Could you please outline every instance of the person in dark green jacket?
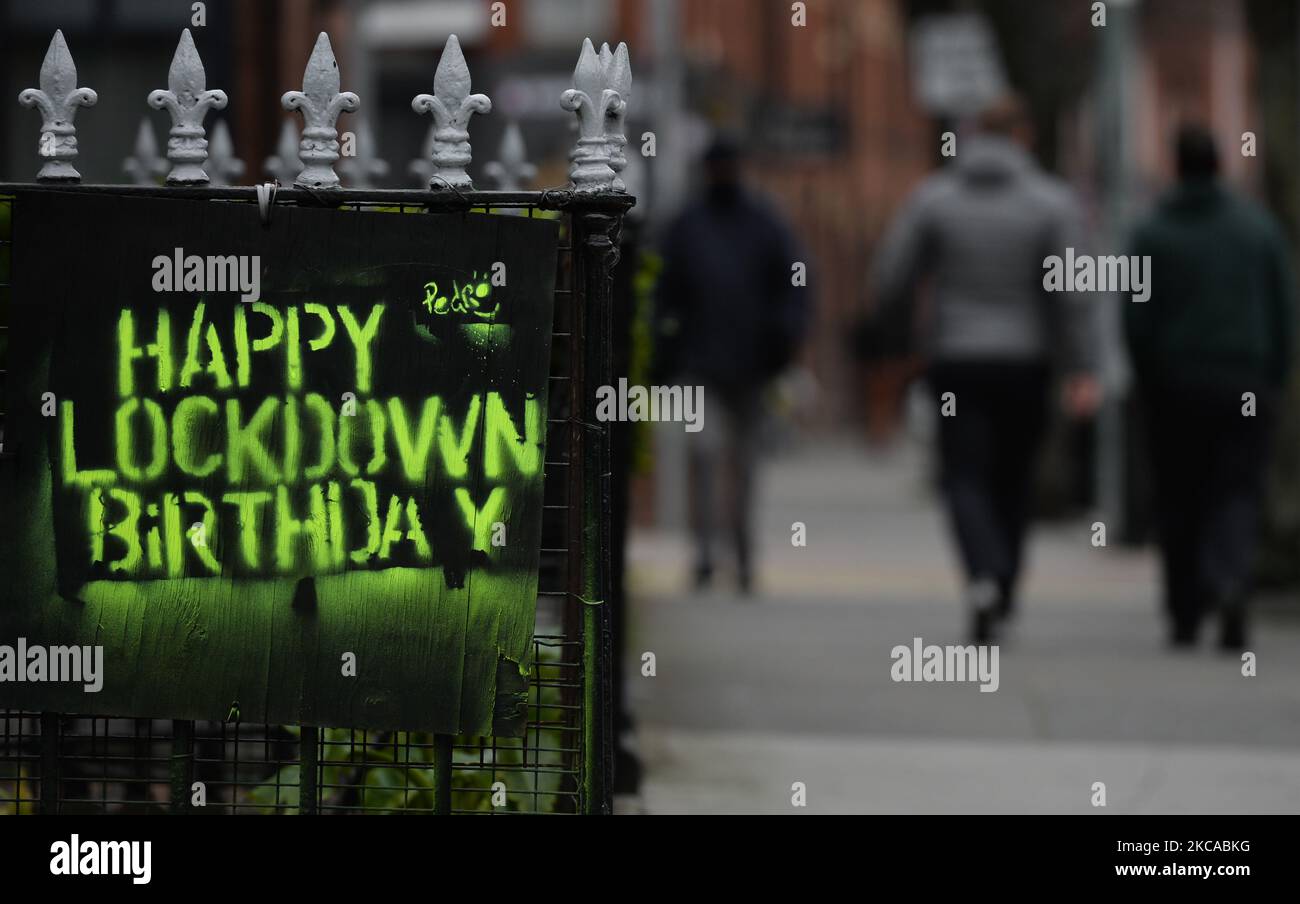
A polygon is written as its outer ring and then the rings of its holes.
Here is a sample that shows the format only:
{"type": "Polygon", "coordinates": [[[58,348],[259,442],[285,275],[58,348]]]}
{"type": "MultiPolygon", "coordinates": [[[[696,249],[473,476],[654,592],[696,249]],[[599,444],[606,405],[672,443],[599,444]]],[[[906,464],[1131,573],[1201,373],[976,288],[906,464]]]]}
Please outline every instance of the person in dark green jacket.
{"type": "Polygon", "coordinates": [[[1280,228],[1263,208],[1228,191],[1218,179],[1218,157],[1212,136],[1200,126],[1184,126],[1176,136],[1179,183],[1135,232],[1132,253],[1149,258],[1149,301],[1124,301],[1126,337],[1149,432],[1164,569],[1165,599],[1174,646],[1194,646],[1205,615],[1217,612],[1221,622],[1220,645],[1239,650],[1246,643],[1246,611],[1264,473],[1277,405],[1291,359],[1295,295],[1290,248],[1280,228]]]}

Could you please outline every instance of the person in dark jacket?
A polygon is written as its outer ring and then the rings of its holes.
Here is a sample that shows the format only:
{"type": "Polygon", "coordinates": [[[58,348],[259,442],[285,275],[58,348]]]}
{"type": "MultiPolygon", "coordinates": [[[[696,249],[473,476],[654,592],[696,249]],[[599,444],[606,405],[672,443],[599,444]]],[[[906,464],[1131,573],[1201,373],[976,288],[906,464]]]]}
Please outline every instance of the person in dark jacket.
{"type": "Polygon", "coordinates": [[[1277,403],[1290,363],[1295,292],[1290,249],[1277,224],[1261,207],[1229,192],[1217,179],[1218,157],[1212,136],[1200,126],[1184,126],[1176,137],[1178,184],[1134,233],[1133,254],[1150,257],[1151,296],[1145,303],[1125,302],[1125,327],[1137,388],[1145,409],[1155,481],[1167,611],[1174,646],[1193,646],[1205,615],[1216,611],[1221,621],[1220,646],[1236,650],[1246,644],[1246,608],[1264,474],[1277,403]]]}
{"type": "Polygon", "coordinates": [[[807,327],[806,276],[791,268],[804,265],[789,227],[773,207],[748,189],[741,178],[742,149],[735,139],[725,135],[715,140],[704,156],[705,188],[703,196],[688,205],[668,228],[663,246],[663,270],[657,288],[660,373],[688,386],[702,386],[706,414],[702,431],[689,434],[690,518],[696,548],[695,579],[698,587],[710,582],[715,566],[715,511],[721,510],[734,551],[740,589],[748,594],[753,580],[753,544],[750,524],[761,391],[792,359],[807,327]]]}
{"type": "Polygon", "coordinates": [[[1012,614],[1020,574],[1034,468],[1047,427],[1054,365],[1062,372],[1066,410],[1077,417],[1092,414],[1100,394],[1094,371],[1095,335],[1088,299],[1074,292],[1048,293],[1043,286],[1044,258],[1082,245],[1083,216],[1065,183],[1041,170],[1027,149],[1033,140],[1027,113],[1018,97],[1006,97],[980,115],[974,134],[959,137],[954,163],[922,182],[890,225],[873,264],[877,310],[884,314],[913,302],[923,281],[932,283],[933,315],[927,337],[928,381],[938,406],[941,485],[965,572],[967,604],[975,643],[992,641],[1000,624],[1012,614]]]}

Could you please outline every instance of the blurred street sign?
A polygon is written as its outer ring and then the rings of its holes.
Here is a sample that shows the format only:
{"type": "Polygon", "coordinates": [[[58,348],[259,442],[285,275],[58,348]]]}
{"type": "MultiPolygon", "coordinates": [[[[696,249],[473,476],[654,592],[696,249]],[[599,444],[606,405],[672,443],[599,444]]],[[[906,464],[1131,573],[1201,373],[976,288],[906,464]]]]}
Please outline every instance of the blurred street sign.
{"type": "Polygon", "coordinates": [[[924,17],[914,28],[911,40],[911,56],[913,79],[918,101],[932,113],[944,116],[962,116],[976,113],[1000,96],[1006,89],[1006,81],[995,36],[984,17],[975,12],[924,17]]]}
{"type": "Polygon", "coordinates": [[[763,153],[786,155],[830,155],[848,150],[848,126],[842,111],[826,108],[810,108],[786,104],[766,103],[757,105],[753,127],[756,150],[763,153]]]}

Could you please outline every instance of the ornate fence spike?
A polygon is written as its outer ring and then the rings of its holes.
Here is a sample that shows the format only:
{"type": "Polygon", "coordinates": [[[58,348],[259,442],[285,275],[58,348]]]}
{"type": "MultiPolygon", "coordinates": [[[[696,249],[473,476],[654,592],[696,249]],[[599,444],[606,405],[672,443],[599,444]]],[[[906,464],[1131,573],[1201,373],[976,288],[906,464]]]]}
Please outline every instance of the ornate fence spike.
{"type": "Polygon", "coordinates": [[[141,185],[156,185],[159,177],[165,173],[168,167],[166,161],[159,155],[156,137],[148,116],[141,119],[133,152],[123,163],[123,170],[131,176],[134,184],[141,185]]]}
{"type": "Polygon", "coordinates": [[[41,66],[38,89],[24,89],[17,98],[23,106],[38,108],[42,116],[42,131],[38,147],[39,156],[47,160],[36,177],[40,182],[79,182],[81,176],[71,163],[78,155],[74,118],[77,106],[93,106],[98,100],[95,90],[76,87],[77,75],[75,65],[61,31],[56,29],[41,66]]]}
{"type": "Polygon", "coordinates": [[[527,153],[521,130],[516,122],[512,121],[506,127],[498,152],[498,158],[485,164],[484,171],[485,175],[494,182],[498,190],[507,191],[517,191],[522,189],[535,178],[538,169],[527,161],[527,153]]]}
{"type": "Polygon", "coordinates": [[[367,119],[359,118],[355,131],[355,146],[353,155],[344,157],[338,165],[338,169],[348,181],[349,187],[358,188],[372,188],[375,180],[387,176],[390,168],[387,162],[379,158],[374,135],[367,119]]]}
{"type": "Polygon", "coordinates": [[[209,177],[202,167],[208,156],[203,120],[209,109],[224,109],[227,104],[227,95],[219,89],[206,90],[206,77],[202,62],[189,29],[183,29],[169,70],[167,90],[154,90],[148,97],[148,103],[154,108],[167,110],[172,120],[166,155],[172,166],[165,182],[174,185],[202,185],[209,182],[209,177]]]}
{"type": "Polygon", "coordinates": [[[606,85],[618,95],[617,101],[611,103],[606,113],[605,124],[605,136],[609,145],[610,165],[615,174],[612,184],[613,191],[626,191],[626,186],[620,175],[628,165],[624,150],[627,140],[624,129],[632,82],[629,54],[626,43],[620,42],[613,54],[608,56],[608,44],[602,45],[602,52],[606,66],[606,85]]]}
{"type": "Polygon", "coordinates": [[[471,77],[456,35],[452,34],[447,41],[434,77],[434,95],[420,94],[411,100],[412,109],[417,113],[430,112],[434,119],[433,141],[431,152],[432,171],[429,181],[429,189],[450,188],[460,190],[472,189],[473,185],[466,171],[472,159],[467,125],[472,113],[489,113],[492,101],[484,94],[471,94],[471,77]]]}
{"type": "Polygon", "coordinates": [[[282,105],[287,110],[301,110],[304,122],[298,155],[304,166],[295,179],[296,186],[319,189],[335,189],[341,185],[332,165],[340,158],[337,125],[337,120],[342,112],[354,112],[361,106],[358,96],[351,92],[340,92],[340,76],[337,62],[327,33],[321,31],[304,71],[302,91],[289,91],[282,96],[282,105]]]}
{"type": "Polygon", "coordinates": [[[246,168],[244,162],[235,156],[233,143],[228,126],[224,120],[218,119],[214,123],[210,145],[211,149],[209,165],[211,172],[211,184],[215,186],[225,186],[236,184],[236,180],[244,174],[246,168]]]}
{"type": "Polygon", "coordinates": [[[560,102],[563,108],[577,114],[579,122],[579,138],[570,155],[573,162],[570,171],[570,179],[577,192],[599,192],[612,190],[615,174],[610,164],[609,144],[605,131],[605,119],[613,105],[623,103],[616,92],[608,87],[606,69],[588,37],[583,43],[582,50],[573,75],[573,87],[562,94],[560,102]]]}
{"type": "Polygon", "coordinates": [[[291,185],[302,168],[302,164],[298,157],[299,147],[299,138],[297,129],[292,119],[284,119],[277,142],[276,153],[264,161],[264,172],[274,178],[282,187],[291,185]]]}

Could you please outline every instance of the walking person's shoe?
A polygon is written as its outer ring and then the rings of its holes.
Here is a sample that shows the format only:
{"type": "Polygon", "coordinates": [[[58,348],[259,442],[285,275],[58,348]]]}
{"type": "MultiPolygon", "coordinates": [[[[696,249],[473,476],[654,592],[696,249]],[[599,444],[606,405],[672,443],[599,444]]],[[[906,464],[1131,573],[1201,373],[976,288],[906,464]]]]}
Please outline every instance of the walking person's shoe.
{"type": "Polygon", "coordinates": [[[693,578],[694,587],[698,591],[706,590],[712,581],[713,573],[713,566],[709,563],[699,563],[695,568],[693,578]]]}
{"type": "Polygon", "coordinates": [[[753,595],[754,589],[754,580],[753,557],[751,551],[751,545],[746,532],[742,530],[738,532],[736,540],[736,559],[738,591],[742,597],[749,597],[753,595]]]}
{"type": "Polygon", "coordinates": [[[1186,650],[1196,647],[1199,643],[1203,614],[1207,611],[1206,598],[1202,592],[1183,595],[1166,595],[1165,606],[1169,621],[1169,646],[1175,650],[1186,650]]]}
{"type": "Polygon", "coordinates": [[[1196,647],[1199,637],[1199,624],[1197,619],[1181,616],[1174,616],[1171,621],[1170,640],[1170,646],[1176,649],[1190,649],[1196,647]]]}
{"type": "Polygon", "coordinates": [[[996,630],[999,618],[999,606],[1000,594],[997,584],[993,580],[980,578],[972,581],[967,589],[967,604],[970,612],[971,624],[971,635],[973,643],[980,645],[992,643],[996,637],[996,630]]]}
{"type": "Polygon", "coordinates": [[[1239,595],[1225,597],[1219,608],[1220,627],[1219,648],[1226,651],[1239,651],[1245,648],[1247,641],[1247,619],[1245,599],[1239,595]]]}
{"type": "Polygon", "coordinates": [[[1014,582],[1010,579],[998,579],[997,585],[998,589],[997,612],[999,619],[1005,622],[1009,622],[1013,620],[1016,614],[1016,604],[1014,592],[1014,582]]]}
{"type": "Polygon", "coordinates": [[[1228,651],[1239,651],[1245,648],[1247,644],[1247,634],[1246,617],[1243,609],[1232,612],[1225,612],[1221,617],[1221,629],[1219,641],[1220,649],[1228,651]]]}

